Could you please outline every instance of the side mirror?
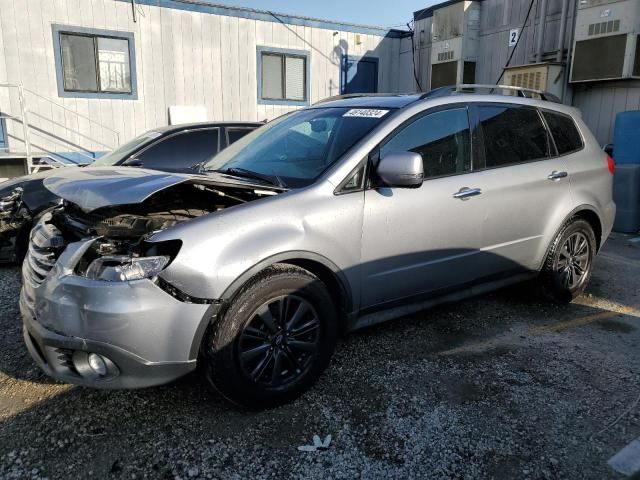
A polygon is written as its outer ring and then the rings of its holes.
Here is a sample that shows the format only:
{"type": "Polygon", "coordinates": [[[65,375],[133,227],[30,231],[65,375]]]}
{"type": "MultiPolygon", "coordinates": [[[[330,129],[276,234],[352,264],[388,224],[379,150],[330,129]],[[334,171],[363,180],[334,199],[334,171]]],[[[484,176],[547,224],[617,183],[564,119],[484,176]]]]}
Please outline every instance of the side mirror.
{"type": "Polygon", "coordinates": [[[381,180],[389,187],[404,188],[418,188],[422,185],[424,176],[423,163],[422,157],[418,154],[413,152],[390,152],[380,159],[377,169],[377,173],[381,180]]]}
{"type": "Polygon", "coordinates": [[[141,159],[135,157],[128,160],[124,163],[125,166],[134,167],[142,167],[143,165],[143,163],[141,159]]]}

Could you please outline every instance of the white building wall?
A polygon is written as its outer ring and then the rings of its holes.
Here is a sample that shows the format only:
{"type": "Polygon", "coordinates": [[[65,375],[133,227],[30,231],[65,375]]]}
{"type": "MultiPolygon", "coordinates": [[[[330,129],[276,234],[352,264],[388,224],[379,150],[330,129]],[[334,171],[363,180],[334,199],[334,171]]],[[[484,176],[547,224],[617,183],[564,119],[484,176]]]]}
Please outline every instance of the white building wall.
{"type": "MultiPolygon", "coordinates": [[[[257,70],[256,47],[263,46],[310,51],[310,103],[340,93],[341,55],[370,56],[379,57],[378,91],[398,92],[403,78],[400,59],[400,39],[387,36],[334,29],[261,20],[137,4],[137,23],[133,20],[132,3],[115,0],[0,0],[0,83],[16,82],[74,112],[87,116],[99,123],[118,131],[121,141],[168,122],[168,107],[172,105],[204,105],[209,121],[238,120],[250,121],[271,119],[298,107],[275,105],[259,105],[257,99],[257,70]],[[52,30],[52,24],[129,32],[134,32],[138,96],[137,100],[65,98],[58,97],[52,30]]],[[[28,96],[29,107],[34,111],[29,121],[37,127],[83,146],[104,150],[86,138],[93,138],[107,145],[114,144],[114,134],[42,99],[28,96]]],[[[18,115],[17,96],[0,87],[0,110],[18,115]]],[[[15,123],[7,126],[11,133],[10,144],[19,149],[21,135],[15,123]]],[[[40,138],[42,145],[52,149],[51,139],[40,138]]]]}

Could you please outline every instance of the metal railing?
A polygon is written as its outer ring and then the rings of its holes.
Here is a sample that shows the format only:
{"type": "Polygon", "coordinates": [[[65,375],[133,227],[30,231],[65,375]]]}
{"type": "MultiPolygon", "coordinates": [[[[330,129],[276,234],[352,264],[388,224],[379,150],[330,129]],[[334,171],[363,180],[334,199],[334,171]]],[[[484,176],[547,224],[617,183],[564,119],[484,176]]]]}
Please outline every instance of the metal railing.
{"type": "Polygon", "coordinates": [[[5,89],[10,100],[12,92],[17,92],[19,112],[6,111],[7,105],[2,105],[2,96],[0,96],[0,122],[4,122],[5,146],[0,148],[0,153],[13,154],[18,157],[25,156],[27,165],[27,173],[32,173],[44,168],[53,168],[68,165],[60,159],[62,153],[71,149],[89,163],[96,159],[93,155],[94,149],[81,145],[67,137],[72,136],[108,150],[115,148],[120,144],[120,133],[116,130],[106,126],[91,118],[36,92],[26,88],[21,83],[0,83],[0,90],[5,89]],[[66,121],[62,124],[44,115],[38,111],[30,110],[27,97],[32,96],[40,102],[44,102],[46,108],[57,109],[63,112],[66,121]],[[71,128],[66,120],[70,115],[78,125],[81,123],[98,127],[101,132],[108,132],[114,141],[107,143],[102,136],[98,139],[84,133],[78,128],[71,128]],[[16,152],[11,149],[9,139],[16,131],[22,131],[22,139],[14,138],[20,143],[24,144],[24,152],[16,152]],[[30,122],[31,117],[35,118],[42,122],[49,122],[51,126],[39,126],[34,122],[30,122]],[[63,129],[68,135],[61,136],[54,132],[58,129],[63,129]],[[44,140],[42,144],[33,142],[33,137],[38,137],[44,140]],[[49,148],[49,144],[63,147],[63,149],[49,148]],[[37,155],[38,163],[33,160],[37,155]],[[7,121],[11,122],[7,127],[7,121]]]}

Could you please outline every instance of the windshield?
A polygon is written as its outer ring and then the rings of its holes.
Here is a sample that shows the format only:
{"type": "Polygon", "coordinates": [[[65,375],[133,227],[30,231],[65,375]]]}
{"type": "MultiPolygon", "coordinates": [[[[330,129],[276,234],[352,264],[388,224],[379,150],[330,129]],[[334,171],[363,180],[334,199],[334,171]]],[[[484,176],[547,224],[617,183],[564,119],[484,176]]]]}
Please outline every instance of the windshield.
{"type": "Polygon", "coordinates": [[[91,166],[111,166],[116,165],[125,159],[141,146],[153,140],[161,135],[161,133],[153,131],[149,131],[133,139],[101,157],[93,162],[91,166]]]}
{"type": "Polygon", "coordinates": [[[385,110],[339,108],[321,108],[297,111],[276,120],[252,132],[224,150],[206,164],[205,169],[209,171],[249,172],[277,179],[291,188],[299,188],[311,184],[316,178],[382,121],[389,111],[385,110]]]}

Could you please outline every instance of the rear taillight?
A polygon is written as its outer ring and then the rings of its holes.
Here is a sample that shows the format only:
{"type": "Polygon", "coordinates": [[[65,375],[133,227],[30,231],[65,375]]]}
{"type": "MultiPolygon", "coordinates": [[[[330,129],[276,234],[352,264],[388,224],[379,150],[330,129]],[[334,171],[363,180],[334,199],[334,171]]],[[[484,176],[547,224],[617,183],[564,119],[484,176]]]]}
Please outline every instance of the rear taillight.
{"type": "Polygon", "coordinates": [[[615,162],[611,156],[607,155],[607,163],[608,169],[611,174],[614,174],[615,172],[615,162]]]}

